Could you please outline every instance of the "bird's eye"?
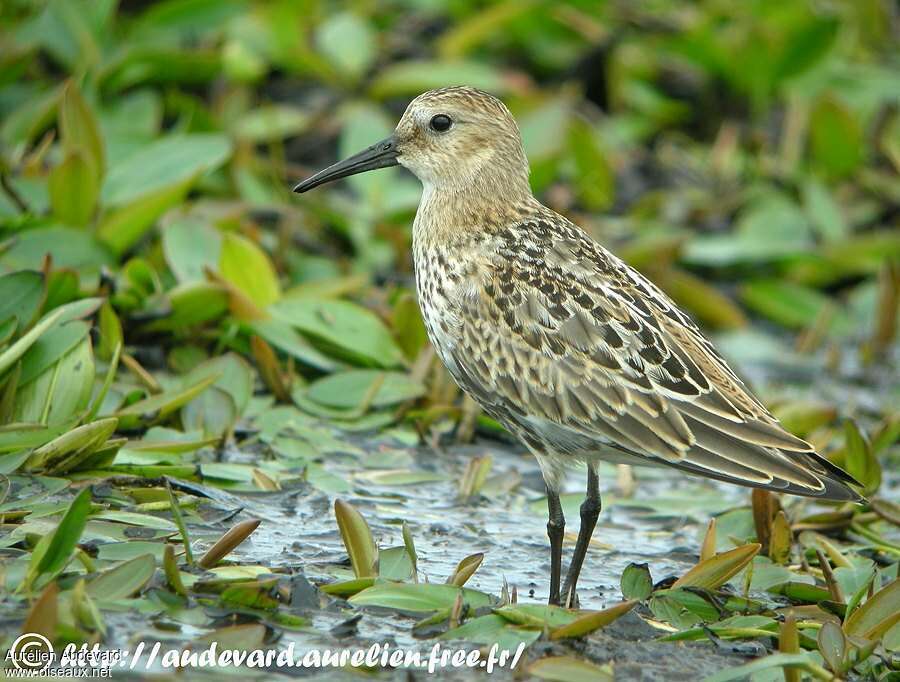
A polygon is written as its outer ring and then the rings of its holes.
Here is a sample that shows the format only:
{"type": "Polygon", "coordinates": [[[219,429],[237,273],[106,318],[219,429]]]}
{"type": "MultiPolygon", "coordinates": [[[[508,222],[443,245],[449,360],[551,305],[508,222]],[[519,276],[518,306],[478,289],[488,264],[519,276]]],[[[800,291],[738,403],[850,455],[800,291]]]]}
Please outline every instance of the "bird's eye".
{"type": "Polygon", "coordinates": [[[437,114],[430,120],[430,124],[431,129],[437,132],[446,132],[452,125],[452,120],[447,114],[437,114]]]}

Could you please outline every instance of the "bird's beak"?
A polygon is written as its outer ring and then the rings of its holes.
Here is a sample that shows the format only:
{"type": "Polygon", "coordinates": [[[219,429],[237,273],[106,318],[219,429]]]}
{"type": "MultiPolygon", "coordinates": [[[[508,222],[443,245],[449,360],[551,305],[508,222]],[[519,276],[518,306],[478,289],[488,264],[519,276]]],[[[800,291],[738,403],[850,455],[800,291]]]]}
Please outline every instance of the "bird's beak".
{"type": "Polygon", "coordinates": [[[371,170],[398,165],[398,158],[399,154],[395,137],[391,136],[344,160],[334,164],[298,184],[293,188],[293,192],[302,193],[328,182],[371,170]]]}

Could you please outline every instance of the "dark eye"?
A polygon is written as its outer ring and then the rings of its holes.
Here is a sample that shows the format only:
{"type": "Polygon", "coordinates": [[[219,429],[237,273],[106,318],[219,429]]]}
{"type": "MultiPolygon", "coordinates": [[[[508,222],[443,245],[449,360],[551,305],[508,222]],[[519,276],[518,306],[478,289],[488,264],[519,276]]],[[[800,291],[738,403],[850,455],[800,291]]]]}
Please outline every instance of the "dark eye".
{"type": "Polygon", "coordinates": [[[431,118],[430,125],[431,129],[438,132],[446,132],[452,125],[452,121],[450,117],[444,114],[438,114],[431,118]]]}

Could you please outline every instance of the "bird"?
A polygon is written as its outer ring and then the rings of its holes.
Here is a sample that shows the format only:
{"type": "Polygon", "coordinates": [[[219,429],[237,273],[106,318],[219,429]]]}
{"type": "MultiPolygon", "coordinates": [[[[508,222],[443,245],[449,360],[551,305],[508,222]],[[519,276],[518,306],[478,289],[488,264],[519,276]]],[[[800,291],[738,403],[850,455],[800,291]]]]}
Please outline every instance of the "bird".
{"type": "Polygon", "coordinates": [[[526,155],[517,123],[506,105],[494,95],[465,85],[428,90],[411,101],[391,136],[307,178],[293,188],[299,193],[353,174],[399,165],[414,173],[424,187],[412,227],[412,249],[418,302],[431,344],[456,383],[536,457],[546,486],[550,551],[549,604],[572,606],[577,600],[575,589],[601,508],[598,462],[669,466],[691,474],[740,485],[826,500],[862,502],[858,481],[785,429],[736,374],[692,320],[663,291],[564,216],[542,204],[532,192],[526,155]],[[559,496],[566,469],[574,463],[586,464],[587,483],[574,552],[561,588],[565,519],[559,496]]]}

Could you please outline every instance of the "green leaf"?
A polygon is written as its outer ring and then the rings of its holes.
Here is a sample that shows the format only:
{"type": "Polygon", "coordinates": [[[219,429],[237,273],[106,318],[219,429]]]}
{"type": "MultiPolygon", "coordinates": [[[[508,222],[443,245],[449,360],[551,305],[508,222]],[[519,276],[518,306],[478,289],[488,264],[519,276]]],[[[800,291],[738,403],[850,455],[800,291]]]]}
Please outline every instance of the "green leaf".
{"type": "Polygon", "coordinates": [[[0,322],[16,316],[18,329],[26,329],[37,313],[44,294],[44,276],[39,272],[28,269],[0,276],[0,322]]]}
{"type": "Polygon", "coordinates": [[[702,682],[729,682],[733,680],[746,680],[751,679],[751,675],[775,668],[797,668],[808,670],[812,665],[812,661],[808,653],[791,654],[779,653],[763,657],[746,664],[722,670],[703,679],[702,682]]]}
{"type": "Polygon", "coordinates": [[[313,120],[307,111],[298,107],[282,104],[272,104],[263,106],[250,110],[237,120],[234,131],[236,136],[240,139],[255,143],[271,142],[295,136],[305,131],[313,120]]]}
{"type": "Polygon", "coordinates": [[[19,360],[32,345],[37,342],[44,333],[61,319],[65,314],[64,308],[57,308],[46,315],[33,327],[24,335],[20,338],[11,346],[3,351],[0,355],[0,377],[4,374],[15,362],[19,360]]]}
{"type": "Polygon", "coordinates": [[[537,660],[528,667],[527,671],[530,675],[542,680],[547,680],[553,682],[613,682],[614,678],[610,665],[598,666],[588,661],[579,659],[572,656],[549,656],[537,660]]]}
{"type": "Polygon", "coordinates": [[[653,590],[652,578],[649,569],[648,564],[644,563],[643,564],[631,563],[624,569],[621,579],[621,591],[626,600],[636,600],[641,601],[649,598],[653,590]]]}
{"type": "Polygon", "coordinates": [[[403,354],[379,318],[369,311],[355,304],[340,300],[319,300],[295,297],[281,299],[270,310],[275,317],[288,323],[303,333],[309,335],[344,357],[361,364],[385,367],[395,367],[403,363],[403,354]]]}
{"type": "Polygon", "coordinates": [[[340,72],[355,79],[360,77],[369,68],[375,57],[375,35],[369,23],[357,14],[348,11],[334,14],[320,25],[316,33],[316,43],[319,50],[340,72]]]}
{"type": "Polygon", "coordinates": [[[880,463],[872,451],[869,441],[862,433],[859,428],[853,420],[847,419],[844,424],[845,440],[845,465],[848,473],[863,485],[865,494],[874,493],[880,487],[882,475],[880,463]]]}
{"type": "Polygon", "coordinates": [[[81,271],[96,271],[105,266],[113,266],[114,259],[110,251],[91,234],[83,230],[63,227],[48,227],[19,233],[10,248],[0,254],[0,262],[12,269],[26,269],[41,270],[46,255],[51,256],[54,268],[70,268],[81,271]]]}
{"type": "Polygon", "coordinates": [[[804,207],[812,225],[823,238],[829,241],[836,241],[850,237],[849,229],[840,206],[835,200],[824,183],[814,177],[809,177],[802,187],[804,207]]]}
{"type": "Polygon", "coordinates": [[[68,159],[74,152],[81,152],[85,162],[94,176],[94,191],[96,192],[96,180],[103,176],[105,167],[105,154],[103,141],[96,118],[82,96],[80,91],[73,80],[66,85],[60,105],[59,124],[64,149],[68,159]]]}
{"type": "Polygon", "coordinates": [[[294,329],[286,320],[273,318],[259,320],[253,320],[246,323],[249,330],[258,335],[271,345],[304,364],[322,371],[332,371],[340,367],[337,362],[317,349],[294,329]]]}
{"type": "Polygon", "coordinates": [[[22,372],[19,382],[22,386],[31,381],[55,363],[64,355],[86,338],[91,326],[82,320],[74,320],[63,324],[55,325],[39,338],[29,349],[22,359],[22,372]]]}
{"type": "Polygon", "coordinates": [[[850,637],[860,637],[871,640],[878,640],[892,627],[900,620],[900,579],[895,578],[892,582],[878,591],[863,604],[850,614],[844,624],[844,630],[850,637]]]}
{"type": "Polygon", "coordinates": [[[151,554],[143,554],[101,573],[87,584],[87,590],[88,594],[99,601],[110,601],[128,598],[140,591],[152,578],[156,568],[155,557],[151,554]]]}
{"type": "Polygon", "coordinates": [[[742,299],[751,308],[775,322],[791,329],[803,329],[811,326],[829,309],[833,311],[830,328],[836,330],[847,330],[850,326],[849,320],[844,312],[837,307],[836,303],[816,290],[786,281],[774,279],[758,279],[748,281],[740,289],[742,299]]]}
{"type": "Polygon", "coordinates": [[[141,195],[129,203],[107,213],[97,229],[96,234],[107,247],[118,254],[125,252],[136,243],[165,212],[183,200],[197,176],[192,176],[174,185],[167,185],[150,193],[141,195]]]}
{"type": "Polygon", "coordinates": [[[228,233],[223,236],[219,266],[222,277],[234,286],[260,308],[265,308],[279,299],[281,293],[276,272],[269,258],[261,248],[242,235],[228,233]]]}
{"type": "MultiPolygon", "coordinates": [[[[56,423],[65,422],[87,409],[92,392],[95,373],[95,365],[90,338],[84,336],[81,341],[38,375],[34,380],[20,384],[15,402],[14,418],[21,421],[36,421],[44,423],[56,423]]],[[[23,366],[31,358],[30,351],[23,360],[23,366]]],[[[71,322],[64,327],[74,324],[84,324],[79,322],[71,322]]]]}
{"type": "Polygon", "coordinates": [[[336,499],[334,503],[334,511],[341,537],[350,559],[356,578],[372,577],[378,575],[378,549],[372,536],[370,528],[363,517],[353,506],[341,499],[336,499]]]}
{"type": "Polygon", "coordinates": [[[470,589],[447,585],[423,583],[417,584],[395,583],[378,583],[350,597],[349,601],[356,606],[376,606],[414,612],[428,612],[451,608],[461,593],[463,601],[473,608],[478,608],[490,605],[491,599],[489,595],[470,589]]]}
{"type": "Polygon", "coordinates": [[[180,283],[205,281],[205,269],[216,270],[219,264],[222,247],[222,235],[217,229],[204,222],[188,218],[182,218],[171,223],[164,229],[162,239],[163,252],[169,267],[180,283]]]}
{"type": "Polygon", "coordinates": [[[45,543],[43,547],[35,548],[32,554],[28,572],[28,583],[32,584],[35,579],[44,576],[53,577],[65,568],[84,530],[91,507],[91,493],[90,488],[83,488],[74,499],[53,533],[45,537],[45,543]]]}
{"type": "Polygon", "coordinates": [[[404,581],[409,579],[413,573],[413,564],[409,554],[404,546],[386,548],[379,551],[379,577],[383,579],[397,581],[404,581]]]}
{"type": "Polygon", "coordinates": [[[228,312],[228,293],[222,285],[209,282],[187,282],[168,290],[168,297],[171,304],[171,314],[167,317],[157,320],[146,325],[146,331],[182,331],[218,319],[228,312]]]}
{"type": "Polygon", "coordinates": [[[453,85],[467,85],[497,94],[501,94],[509,89],[500,72],[492,67],[482,62],[453,60],[427,61],[405,60],[393,64],[380,70],[371,87],[372,96],[380,98],[417,95],[426,90],[453,85]]]}
{"type": "Polygon", "coordinates": [[[783,80],[807,71],[822,60],[837,38],[840,23],[834,16],[826,16],[808,21],[804,21],[785,39],[786,46],[778,57],[773,70],[773,80],[783,80]]]}
{"type": "Polygon", "coordinates": [[[93,168],[81,151],[73,151],[58,165],[50,173],[48,185],[52,209],[56,217],[65,224],[78,227],[87,225],[94,213],[99,191],[99,185],[93,168]]]}
{"type": "Polygon", "coordinates": [[[105,444],[108,439],[115,431],[117,424],[117,418],[107,418],[94,421],[74,428],[46,443],[33,451],[25,464],[25,469],[29,471],[51,470],[66,470],[64,465],[68,464],[74,467],[77,461],[89,455],[105,444]]]}
{"type": "Polygon", "coordinates": [[[866,146],[861,125],[856,115],[842,102],[832,96],[825,96],[818,101],[810,115],[810,153],[814,164],[828,175],[834,177],[844,177],[855,171],[863,161],[866,146]]]}
{"type": "Polygon", "coordinates": [[[213,376],[203,379],[192,385],[182,388],[176,388],[150,397],[130,405],[118,411],[115,416],[119,418],[119,425],[121,429],[132,429],[144,424],[159,421],[188,403],[216,381],[217,377],[213,376]]]}
{"type": "Polygon", "coordinates": [[[847,643],[846,638],[840,626],[835,622],[830,620],[823,623],[818,635],[817,640],[819,651],[832,671],[838,673],[842,672],[847,654],[847,643]]]}
{"type": "Polygon", "coordinates": [[[101,195],[104,205],[114,207],[129,204],[138,199],[182,184],[220,166],[230,157],[232,150],[230,141],[225,135],[210,133],[179,134],[166,135],[147,145],[111,168],[102,188],[101,195]]]}
{"type": "Polygon", "coordinates": [[[395,404],[420,397],[424,394],[425,388],[421,383],[413,380],[406,374],[395,372],[383,372],[376,370],[353,370],[345,372],[337,373],[318,380],[307,388],[307,397],[321,404],[331,407],[347,409],[360,407],[365,401],[367,407],[381,407],[395,404]]]}

